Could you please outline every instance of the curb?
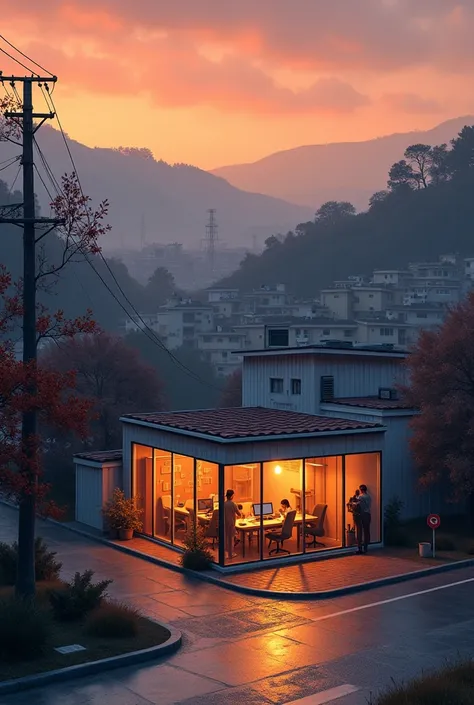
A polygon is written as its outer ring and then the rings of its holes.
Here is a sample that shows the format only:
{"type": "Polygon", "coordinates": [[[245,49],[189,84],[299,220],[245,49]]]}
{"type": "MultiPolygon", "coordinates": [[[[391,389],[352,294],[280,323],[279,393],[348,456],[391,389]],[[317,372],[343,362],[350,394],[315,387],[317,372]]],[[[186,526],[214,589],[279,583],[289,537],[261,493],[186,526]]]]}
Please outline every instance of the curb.
{"type": "Polygon", "coordinates": [[[29,676],[0,683],[0,696],[6,693],[15,693],[54,683],[58,683],[81,677],[93,675],[115,669],[147,662],[175,652],[180,648],[182,640],[182,633],[169,625],[158,623],[170,632],[170,638],[163,644],[143,650],[131,652],[112,657],[29,676]]]}
{"type": "MultiPolygon", "coordinates": [[[[363,583],[355,584],[329,590],[306,592],[296,592],[274,591],[261,588],[255,588],[232,583],[204,572],[197,572],[186,569],[179,565],[128,547],[111,541],[104,537],[95,535],[52,519],[46,519],[47,522],[88,539],[110,547],[115,550],[141,559],[149,563],[163,567],[182,574],[189,578],[195,579],[219,586],[230,591],[268,599],[293,601],[329,599],[372,590],[380,587],[393,585],[430,576],[474,566],[474,558],[440,565],[382,578],[363,583]]],[[[17,509],[14,505],[1,499],[0,502],[12,508],[17,509]]]]}
{"type": "Polygon", "coordinates": [[[92,535],[75,527],[67,526],[54,520],[47,520],[52,523],[74,533],[103,544],[123,553],[137,557],[150,563],[164,567],[189,577],[213,584],[234,592],[270,599],[295,601],[302,600],[322,600],[367,591],[381,587],[392,585],[443,573],[474,566],[474,558],[421,569],[401,574],[394,575],[362,583],[355,584],[329,590],[306,592],[296,592],[274,591],[261,588],[255,588],[229,582],[224,579],[213,576],[208,573],[195,572],[165,560],[108,540],[103,537],[92,535]]]}

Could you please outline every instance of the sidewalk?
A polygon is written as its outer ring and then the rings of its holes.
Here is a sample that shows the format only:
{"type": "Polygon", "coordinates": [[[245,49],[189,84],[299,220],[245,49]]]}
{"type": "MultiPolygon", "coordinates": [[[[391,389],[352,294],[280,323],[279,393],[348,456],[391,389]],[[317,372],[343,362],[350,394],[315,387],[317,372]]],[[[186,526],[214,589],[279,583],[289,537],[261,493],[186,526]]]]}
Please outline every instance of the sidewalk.
{"type": "MultiPolygon", "coordinates": [[[[436,559],[418,557],[414,549],[394,549],[384,548],[362,555],[331,556],[297,564],[266,567],[250,566],[241,572],[226,574],[216,571],[194,574],[196,578],[240,592],[275,599],[285,598],[294,599],[301,597],[328,598],[343,594],[422,577],[427,574],[474,565],[474,559],[463,560],[463,557],[440,552],[436,559]]],[[[166,547],[143,538],[136,538],[126,542],[101,540],[116,549],[177,570],[181,570],[180,561],[181,554],[166,547]]]]}

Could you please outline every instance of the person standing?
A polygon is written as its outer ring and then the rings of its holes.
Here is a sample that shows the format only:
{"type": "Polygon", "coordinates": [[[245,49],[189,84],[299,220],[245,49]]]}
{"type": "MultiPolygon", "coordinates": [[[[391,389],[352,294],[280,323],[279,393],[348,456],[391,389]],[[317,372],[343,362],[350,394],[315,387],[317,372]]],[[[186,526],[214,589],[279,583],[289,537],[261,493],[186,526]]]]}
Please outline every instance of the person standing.
{"type": "Polygon", "coordinates": [[[357,504],[360,511],[360,529],[358,532],[358,554],[367,553],[370,542],[371,510],[372,499],[368,492],[367,486],[364,484],[359,485],[360,494],[357,500],[357,504]]]}
{"type": "Polygon", "coordinates": [[[235,535],[236,533],[235,525],[236,519],[241,517],[241,513],[237,505],[233,500],[234,494],[234,490],[230,489],[226,493],[226,500],[224,503],[224,521],[225,545],[228,559],[235,558],[237,554],[233,553],[235,535]]]}

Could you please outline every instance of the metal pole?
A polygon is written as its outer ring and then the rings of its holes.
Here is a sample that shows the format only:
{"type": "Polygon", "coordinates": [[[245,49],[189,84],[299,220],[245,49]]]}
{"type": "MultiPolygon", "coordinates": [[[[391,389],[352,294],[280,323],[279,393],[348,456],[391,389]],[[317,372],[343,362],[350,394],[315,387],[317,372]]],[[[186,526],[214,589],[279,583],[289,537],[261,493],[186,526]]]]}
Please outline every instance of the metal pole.
{"type": "MultiPolygon", "coordinates": [[[[34,170],[33,159],[33,128],[32,79],[25,78],[23,85],[23,152],[22,156],[23,178],[23,207],[24,211],[23,240],[23,363],[35,366],[37,354],[36,331],[36,269],[35,224],[34,170]]],[[[22,422],[22,447],[26,466],[23,471],[27,474],[27,481],[31,488],[22,495],[19,505],[18,546],[18,577],[16,587],[17,594],[23,596],[35,595],[35,567],[34,556],[36,501],[35,486],[37,482],[36,472],[34,467],[36,451],[37,415],[35,410],[28,410],[23,413],[22,422]]],[[[37,388],[33,380],[30,392],[34,397],[37,388]]]]}
{"type": "Polygon", "coordinates": [[[435,529],[433,529],[432,534],[433,534],[432,543],[432,555],[434,559],[436,554],[435,540],[436,542],[435,537],[436,533],[435,529]]]}

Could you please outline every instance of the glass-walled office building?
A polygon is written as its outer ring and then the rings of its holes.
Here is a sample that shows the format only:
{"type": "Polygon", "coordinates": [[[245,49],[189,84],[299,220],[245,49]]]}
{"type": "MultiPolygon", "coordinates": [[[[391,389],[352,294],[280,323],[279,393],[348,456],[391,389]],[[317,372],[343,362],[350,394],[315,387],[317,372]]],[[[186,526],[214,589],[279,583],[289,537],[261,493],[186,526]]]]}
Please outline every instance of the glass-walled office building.
{"type": "Polygon", "coordinates": [[[381,543],[381,461],[384,428],[379,425],[268,409],[235,409],[144,415],[124,418],[124,488],[138,498],[143,511],[143,534],[149,538],[180,549],[187,532],[196,521],[207,537],[216,565],[224,567],[342,549],[355,544],[353,515],[347,510],[347,503],[360,484],[366,484],[372,500],[371,543],[381,543]],[[233,516],[226,504],[226,492],[233,489],[233,500],[241,516],[233,516]]]}

